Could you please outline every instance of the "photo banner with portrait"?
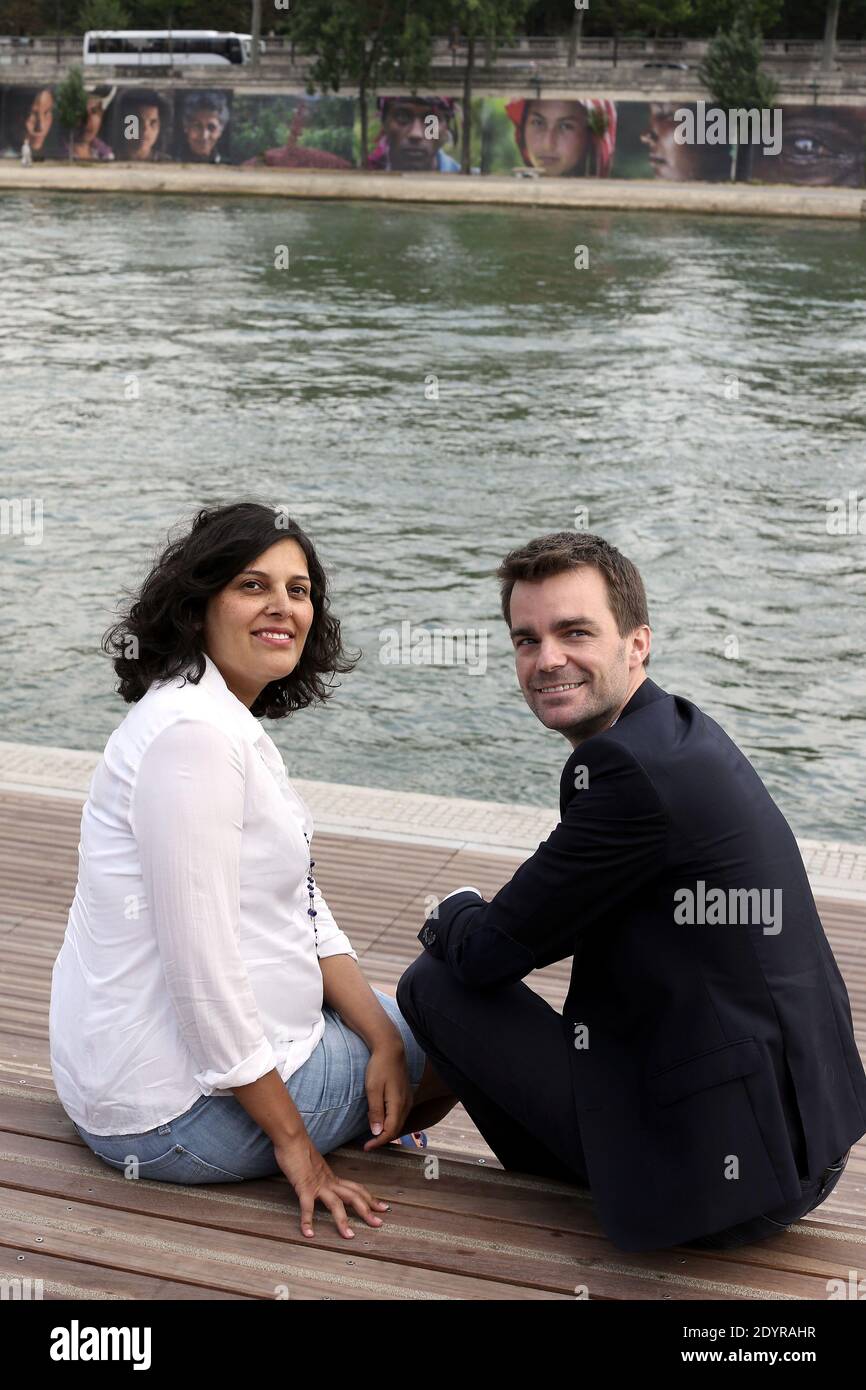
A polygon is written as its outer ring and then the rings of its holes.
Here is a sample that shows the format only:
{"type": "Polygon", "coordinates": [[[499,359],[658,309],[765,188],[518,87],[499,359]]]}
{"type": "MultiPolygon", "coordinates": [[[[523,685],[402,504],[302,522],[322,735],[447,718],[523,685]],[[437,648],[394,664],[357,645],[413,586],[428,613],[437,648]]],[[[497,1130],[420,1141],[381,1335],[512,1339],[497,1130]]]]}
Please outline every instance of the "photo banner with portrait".
{"type": "Polygon", "coordinates": [[[51,85],[27,86],[0,86],[0,157],[20,159],[23,144],[27,139],[34,160],[59,158],[61,154],[59,123],[57,119],[55,90],[51,85]]]}
{"type": "Polygon", "coordinates": [[[174,94],[174,133],[173,152],[178,163],[232,163],[231,153],[233,89],[215,87],[206,89],[176,90],[174,94]]]}
{"type": "MultiPolygon", "coordinates": [[[[454,98],[435,95],[417,96],[400,96],[384,95],[368,104],[369,153],[363,167],[375,172],[456,173],[460,170],[461,104],[454,98]]],[[[361,166],[360,147],[360,110],[355,121],[356,143],[356,162],[361,166]]]]}
{"type": "Polygon", "coordinates": [[[607,97],[585,96],[566,99],[516,97],[481,98],[478,103],[478,119],[474,122],[480,137],[479,166],[482,173],[504,174],[527,169],[546,177],[606,177],[612,175],[617,139],[618,105],[607,97]]]}
{"type": "MultiPolygon", "coordinates": [[[[720,123],[722,138],[696,102],[615,102],[607,98],[583,96],[572,100],[518,97],[480,98],[474,106],[473,160],[483,173],[500,174],[528,170],[545,177],[604,177],[716,182],[730,180],[732,156],[728,122],[720,123]]],[[[866,106],[832,107],[789,105],[775,111],[773,145],[754,138],[749,145],[748,174],[755,182],[862,187],[866,178],[866,106]]]]}
{"type": "Polygon", "coordinates": [[[792,105],[784,107],[782,122],[782,147],[778,157],[768,156],[755,149],[750,176],[763,182],[823,186],[863,187],[866,180],[866,105],[846,106],[792,105]]]}
{"type": "MultiPolygon", "coordinates": [[[[786,105],[768,113],[758,139],[758,120],[752,121],[745,165],[746,176],[758,183],[827,186],[863,187],[866,176],[866,106],[786,105]]],[[[616,177],[653,177],[674,181],[720,182],[730,178],[732,158],[731,122],[714,121],[711,103],[656,102],[619,104],[619,137],[615,167],[616,177]]]]}
{"type": "Polygon", "coordinates": [[[350,96],[297,94],[277,95],[255,95],[236,92],[233,110],[231,151],[233,162],[253,167],[345,169],[355,167],[354,144],[355,100],[350,96]]]}
{"type": "Polygon", "coordinates": [[[112,133],[112,146],[116,159],[131,162],[165,162],[174,159],[174,102],[171,95],[166,95],[157,89],[138,86],[121,88],[115,104],[116,110],[112,133]]]}
{"type": "Polygon", "coordinates": [[[625,102],[618,104],[619,120],[619,135],[614,176],[621,178],[657,179],[677,182],[686,181],[720,182],[730,179],[731,168],[730,144],[684,143],[677,139],[677,130],[686,131],[685,112],[694,119],[696,112],[696,103],[672,102],[625,102]]]}
{"type": "MultiPolygon", "coordinates": [[[[86,84],[87,108],[84,124],[71,137],[59,127],[54,86],[0,85],[0,156],[19,160],[26,139],[33,161],[73,157],[77,161],[220,163],[290,169],[355,169],[379,172],[460,173],[463,127],[462,102],[446,95],[382,95],[367,101],[368,154],[362,158],[360,105],[356,96],[299,92],[255,93],[224,87],[190,88],[103,82],[86,84]]],[[[606,96],[581,93],[565,97],[474,97],[472,104],[470,170],[482,174],[723,182],[731,178],[732,148],[726,123],[709,119],[714,110],[709,102],[616,101],[606,96]]],[[[739,170],[756,183],[856,187],[866,184],[866,105],[790,105],[772,110],[774,137],[768,144],[753,127],[739,170]]]]}

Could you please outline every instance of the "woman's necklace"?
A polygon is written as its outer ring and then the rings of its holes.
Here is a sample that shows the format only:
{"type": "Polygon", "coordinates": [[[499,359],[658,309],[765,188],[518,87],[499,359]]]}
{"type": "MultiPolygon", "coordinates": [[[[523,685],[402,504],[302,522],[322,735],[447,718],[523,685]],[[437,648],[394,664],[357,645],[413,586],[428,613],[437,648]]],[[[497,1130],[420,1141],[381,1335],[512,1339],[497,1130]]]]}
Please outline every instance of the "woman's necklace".
{"type": "MultiPolygon", "coordinates": [[[[307,911],[313,927],[315,943],[318,951],[318,938],[316,922],[317,912],[315,908],[315,880],[312,871],[316,862],[310,857],[307,879],[307,883],[310,902],[310,906],[307,911]]],[[[310,840],[305,831],[303,831],[304,836],[309,852],[310,848],[310,840]]]]}

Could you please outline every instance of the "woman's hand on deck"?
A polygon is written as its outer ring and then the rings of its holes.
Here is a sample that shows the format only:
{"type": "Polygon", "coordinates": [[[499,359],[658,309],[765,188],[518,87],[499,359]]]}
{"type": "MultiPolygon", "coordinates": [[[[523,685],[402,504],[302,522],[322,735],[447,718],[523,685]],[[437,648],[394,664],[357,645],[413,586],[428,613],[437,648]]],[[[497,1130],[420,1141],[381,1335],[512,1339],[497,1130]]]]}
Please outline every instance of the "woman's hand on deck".
{"type": "Polygon", "coordinates": [[[413,1092],[409,1075],[405,1049],[399,1034],[396,1043],[389,1043],[373,1048],[366,1068],[365,1087],[368,1103],[369,1125],[376,1137],[366,1142],[363,1147],[366,1152],[382,1146],[404,1133],[404,1123],[413,1105],[413,1092]]]}
{"type": "Polygon", "coordinates": [[[317,1199],[329,1209],[340,1234],[347,1238],[353,1238],[354,1232],[348,1223],[346,1204],[351,1205],[367,1224],[376,1227],[382,1225],[382,1218],[375,1214],[376,1210],[388,1210],[388,1204],[372,1196],[362,1184],[338,1178],[312,1143],[308,1135],[288,1143],[273,1146],[277,1163],[294,1188],[300,1204],[300,1226],[302,1234],[307,1237],[313,1237],[314,1206],[317,1199]]]}

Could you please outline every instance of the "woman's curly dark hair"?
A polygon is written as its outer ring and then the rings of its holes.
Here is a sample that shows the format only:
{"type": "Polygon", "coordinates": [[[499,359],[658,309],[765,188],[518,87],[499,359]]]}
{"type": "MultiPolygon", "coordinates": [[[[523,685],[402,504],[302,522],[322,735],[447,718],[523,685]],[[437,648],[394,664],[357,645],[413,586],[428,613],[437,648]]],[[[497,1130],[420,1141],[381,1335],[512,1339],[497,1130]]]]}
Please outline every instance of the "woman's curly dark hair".
{"type": "Polygon", "coordinates": [[[297,666],[286,678],[268,683],[250,708],[253,715],[279,719],[314,702],[324,702],[333,690],[332,676],[352,670],[361,654],[351,659],[343,648],[339,620],[330,613],[327,577],[309,537],[281,510],[252,500],[198,511],[190,529],[162,552],[125,613],[103,636],[101,647],[111,657],[119,682],[117,691],[128,704],[140,700],[154,680],[168,680],[183,674],[196,685],[206,670],[201,631],[207,602],[276,541],[292,538],[300,545],[308,561],[314,617],[297,666]]]}

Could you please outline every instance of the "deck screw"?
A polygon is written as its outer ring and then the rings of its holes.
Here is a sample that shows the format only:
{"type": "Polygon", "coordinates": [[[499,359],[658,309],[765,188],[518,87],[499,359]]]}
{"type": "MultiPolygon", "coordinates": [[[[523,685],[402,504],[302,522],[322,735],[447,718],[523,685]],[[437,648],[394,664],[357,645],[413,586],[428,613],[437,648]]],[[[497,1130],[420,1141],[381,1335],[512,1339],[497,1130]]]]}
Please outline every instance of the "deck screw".
{"type": "Polygon", "coordinates": [[[36,1236],[34,1240],[38,1243],[44,1242],[44,1238],[40,1236],[36,1236]]]}

